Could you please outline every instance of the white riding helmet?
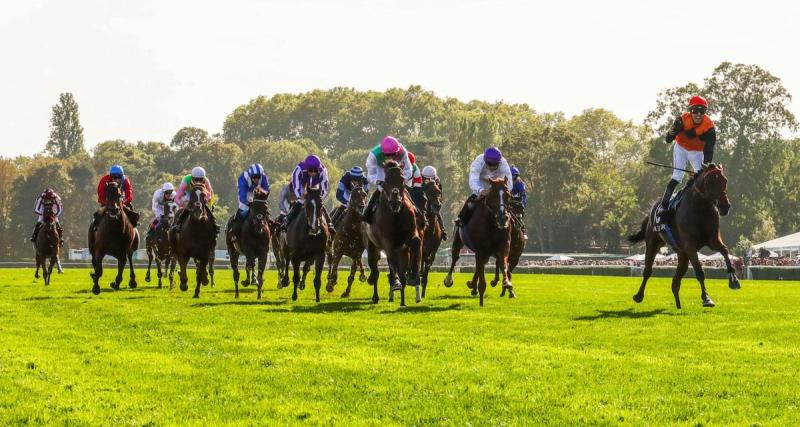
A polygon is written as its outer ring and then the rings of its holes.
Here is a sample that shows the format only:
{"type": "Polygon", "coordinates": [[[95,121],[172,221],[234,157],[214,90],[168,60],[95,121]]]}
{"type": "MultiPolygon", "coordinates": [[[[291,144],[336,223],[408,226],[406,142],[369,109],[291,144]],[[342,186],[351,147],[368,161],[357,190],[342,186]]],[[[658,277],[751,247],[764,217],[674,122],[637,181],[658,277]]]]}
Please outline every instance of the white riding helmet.
{"type": "Polygon", "coordinates": [[[191,174],[192,178],[204,178],[206,177],[206,173],[205,169],[199,166],[195,166],[192,170],[191,174]]]}
{"type": "Polygon", "coordinates": [[[423,177],[432,179],[437,177],[437,172],[436,168],[430,165],[424,167],[421,173],[423,177]]]}
{"type": "Polygon", "coordinates": [[[165,182],[162,187],[162,191],[174,191],[174,187],[172,183],[168,182],[165,182]]]}

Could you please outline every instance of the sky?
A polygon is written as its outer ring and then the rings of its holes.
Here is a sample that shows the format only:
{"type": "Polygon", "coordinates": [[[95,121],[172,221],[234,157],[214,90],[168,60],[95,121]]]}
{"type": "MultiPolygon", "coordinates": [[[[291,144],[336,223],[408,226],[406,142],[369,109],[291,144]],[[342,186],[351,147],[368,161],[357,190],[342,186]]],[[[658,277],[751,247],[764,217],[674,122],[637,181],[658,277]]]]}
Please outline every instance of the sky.
{"type": "MultiPolygon", "coordinates": [[[[0,156],[28,155],[43,151],[48,136],[51,110],[61,92],[72,92],[79,105],[87,148],[109,139],[169,142],[176,131],[185,126],[202,127],[211,133],[220,132],[227,114],[255,97],[344,86],[366,91],[418,84],[442,97],[526,103],[540,112],[562,111],[569,116],[588,108],[607,108],[623,118],[639,122],[654,105],[659,90],[692,82],[700,83],[723,61],[758,65],[780,78],[790,93],[800,97],[800,59],[798,55],[800,2],[763,1],[751,2],[705,0],[693,2],[638,1],[419,1],[197,1],[88,1],[0,0],[0,156]]],[[[800,103],[795,99],[790,108],[800,118],[800,103]]]]}

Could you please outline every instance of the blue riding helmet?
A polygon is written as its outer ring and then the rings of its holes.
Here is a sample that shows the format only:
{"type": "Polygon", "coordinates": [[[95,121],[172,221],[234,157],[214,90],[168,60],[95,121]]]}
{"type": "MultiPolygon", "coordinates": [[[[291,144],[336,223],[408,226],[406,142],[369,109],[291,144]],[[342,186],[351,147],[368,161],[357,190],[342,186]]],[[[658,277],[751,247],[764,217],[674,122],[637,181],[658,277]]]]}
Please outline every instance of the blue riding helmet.
{"type": "Polygon", "coordinates": [[[519,169],[515,166],[511,166],[511,172],[512,176],[516,176],[520,175],[520,173],[519,169]]]}
{"type": "Polygon", "coordinates": [[[110,168],[109,175],[117,175],[122,176],[124,175],[124,171],[121,165],[114,165],[110,168]]]}
{"type": "Polygon", "coordinates": [[[264,175],[264,170],[262,165],[258,163],[253,163],[247,170],[248,175],[252,178],[255,177],[259,177],[263,175],[264,175]]]}
{"type": "Polygon", "coordinates": [[[356,177],[362,177],[363,175],[363,169],[359,166],[355,166],[351,168],[350,172],[351,176],[356,177]]]}

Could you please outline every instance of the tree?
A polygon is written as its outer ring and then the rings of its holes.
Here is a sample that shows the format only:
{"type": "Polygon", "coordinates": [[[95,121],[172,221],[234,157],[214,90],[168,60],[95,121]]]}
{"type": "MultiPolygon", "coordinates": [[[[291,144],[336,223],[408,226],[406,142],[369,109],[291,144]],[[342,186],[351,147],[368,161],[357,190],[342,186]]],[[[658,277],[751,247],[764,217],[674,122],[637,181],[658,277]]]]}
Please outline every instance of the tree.
{"type": "Polygon", "coordinates": [[[200,128],[192,127],[184,127],[177,132],[173,137],[169,146],[179,150],[196,147],[207,144],[212,140],[209,137],[208,132],[200,128]]]}
{"type": "Polygon", "coordinates": [[[77,103],[71,93],[61,93],[59,99],[59,103],[53,106],[50,127],[50,136],[47,142],[45,150],[47,153],[61,159],[65,159],[75,154],[80,153],[85,151],[84,146],[83,128],[80,124],[80,117],[77,103]]]}
{"type": "Polygon", "coordinates": [[[10,221],[11,204],[13,195],[13,185],[18,175],[17,167],[12,160],[0,157],[0,257],[4,257],[8,256],[9,243],[8,238],[8,232],[10,221]]]}

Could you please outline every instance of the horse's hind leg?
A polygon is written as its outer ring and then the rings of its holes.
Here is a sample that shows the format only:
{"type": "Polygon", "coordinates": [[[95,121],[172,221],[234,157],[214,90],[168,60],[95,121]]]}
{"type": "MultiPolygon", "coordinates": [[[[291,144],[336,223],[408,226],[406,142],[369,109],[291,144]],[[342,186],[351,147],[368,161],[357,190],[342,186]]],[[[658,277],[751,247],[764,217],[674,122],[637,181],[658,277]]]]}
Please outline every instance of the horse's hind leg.
{"type": "Polygon", "coordinates": [[[705,281],[705,274],[696,252],[694,252],[688,256],[690,262],[695,272],[695,276],[700,284],[701,290],[701,298],[704,307],[714,307],[715,305],[714,301],[710,297],[707,292],[704,281],[705,281]]]}
{"type": "MultiPolygon", "coordinates": [[[[326,288],[327,293],[333,292],[334,288],[338,281],[338,269],[339,263],[343,255],[340,250],[336,250],[333,254],[329,255],[328,260],[328,274],[326,288]]],[[[352,273],[352,267],[351,270],[352,273]]]]}
{"type": "Polygon", "coordinates": [[[135,278],[134,265],[132,258],[133,257],[133,253],[132,251],[127,254],[127,256],[130,272],[129,282],[128,284],[129,288],[134,289],[135,289],[138,285],[135,278]]]}
{"type": "Polygon", "coordinates": [[[680,297],[679,296],[681,281],[683,277],[688,269],[688,256],[683,252],[678,252],[678,263],[676,269],[675,274],[672,281],[672,290],[675,300],[676,304],[676,308],[681,309],[680,297]]]}
{"type": "Polygon", "coordinates": [[[370,269],[370,274],[367,283],[373,286],[373,293],[372,302],[375,303],[379,302],[378,285],[379,272],[378,267],[378,260],[380,256],[380,252],[376,246],[370,242],[368,244],[368,265],[370,269]]]}
{"type": "Polygon", "coordinates": [[[301,282],[300,280],[299,288],[301,291],[305,289],[306,285],[306,279],[307,275],[310,270],[311,266],[311,264],[308,260],[303,263],[303,268],[301,282]]]}
{"type": "Polygon", "coordinates": [[[300,261],[294,259],[290,262],[292,263],[293,273],[292,279],[293,285],[293,289],[292,300],[295,301],[297,300],[298,296],[297,292],[300,279],[300,261]]]}
{"type": "Polygon", "coordinates": [[[257,299],[261,300],[262,296],[263,278],[263,273],[265,269],[267,258],[267,254],[266,250],[263,254],[258,257],[258,273],[256,278],[257,292],[257,299]]]}
{"type": "Polygon", "coordinates": [[[318,304],[320,302],[320,298],[321,278],[322,270],[324,266],[325,258],[325,252],[316,255],[314,260],[315,262],[315,269],[313,282],[315,290],[315,300],[318,304]]]}
{"type": "Polygon", "coordinates": [[[196,269],[196,285],[195,292],[192,298],[199,298],[201,286],[203,283],[207,283],[208,279],[207,275],[208,261],[201,259],[195,259],[196,269]]]}
{"type": "MultiPolygon", "coordinates": [[[[145,278],[145,280],[148,284],[151,280],[151,267],[153,262],[154,256],[153,251],[151,247],[148,247],[146,251],[148,256],[148,264],[146,273],[145,278]]],[[[158,260],[156,260],[157,264],[158,266],[158,260]]]]}
{"type": "MultiPolygon", "coordinates": [[[[496,258],[495,269],[495,275],[493,279],[490,283],[491,287],[495,287],[498,283],[499,282],[500,264],[500,260],[496,258]]],[[[502,293],[501,291],[501,295],[502,297],[505,293],[505,289],[503,289],[502,293]]]]}
{"type": "Polygon", "coordinates": [[[98,258],[93,252],[92,257],[92,261],[93,271],[91,275],[93,282],[92,293],[96,295],[100,294],[100,288],[99,281],[103,273],[102,258],[98,258]]]}
{"type": "MultiPolygon", "coordinates": [[[[215,288],[215,282],[214,275],[215,277],[214,267],[214,263],[215,259],[213,255],[208,262],[208,277],[206,278],[206,282],[210,282],[210,286],[211,288],[215,288]]],[[[212,250],[212,255],[213,253],[213,248],[212,250]]]]}
{"type": "MultiPolygon", "coordinates": [[[[38,252],[35,257],[36,265],[35,274],[34,276],[36,280],[40,277],[39,273],[40,267],[42,263],[42,258],[41,256],[38,252]]],[[[44,273],[44,268],[42,268],[42,272],[44,273]]]]}
{"type": "Polygon", "coordinates": [[[463,247],[457,228],[454,231],[453,244],[451,248],[451,265],[445,279],[443,283],[445,287],[451,287],[453,284],[452,274],[455,266],[458,261],[460,255],[460,251],[463,247]]]}
{"type": "Polygon", "coordinates": [[[155,257],[155,260],[157,268],[158,286],[159,290],[162,286],[162,278],[164,274],[163,275],[162,268],[162,261],[160,255],[155,257]]]}
{"type": "Polygon", "coordinates": [[[347,282],[347,287],[345,291],[341,296],[342,298],[346,298],[350,296],[351,288],[354,281],[357,268],[357,260],[353,259],[351,264],[350,271],[347,282]]]}
{"type": "Polygon", "coordinates": [[[238,266],[238,261],[239,255],[237,251],[230,246],[229,246],[228,250],[229,252],[230,262],[235,289],[235,298],[239,298],[239,282],[240,274],[238,266]]]}
{"type": "Polygon", "coordinates": [[[360,271],[358,280],[363,283],[367,280],[367,276],[365,274],[364,267],[360,253],[354,260],[358,265],[359,271],[360,271]]]}
{"type": "Polygon", "coordinates": [[[485,278],[485,265],[489,257],[484,255],[480,256],[480,258],[476,252],[476,270],[474,275],[474,279],[473,285],[478,291],[479,296],[480,306],[484,306],[484,297],[487,284],[485,278]]]}
{"type": "Polygon", "coordinates": [[[651,276],[653,263],[660,247],[655,241],[655,238],[647,241],[646,247],[645,264],[643,271],[643,277],[638,292],[633,296],[633,300],[639,304],[643,301],[646,285],[651,276]]]}
{"type": "Polygon", "coordinates": [[[109,285],[115,290],[119,290],[122,279],[123,274],[127,260],[126,254],[122,254],[118,260],[118,271],[114,281],[109,285]]]}

